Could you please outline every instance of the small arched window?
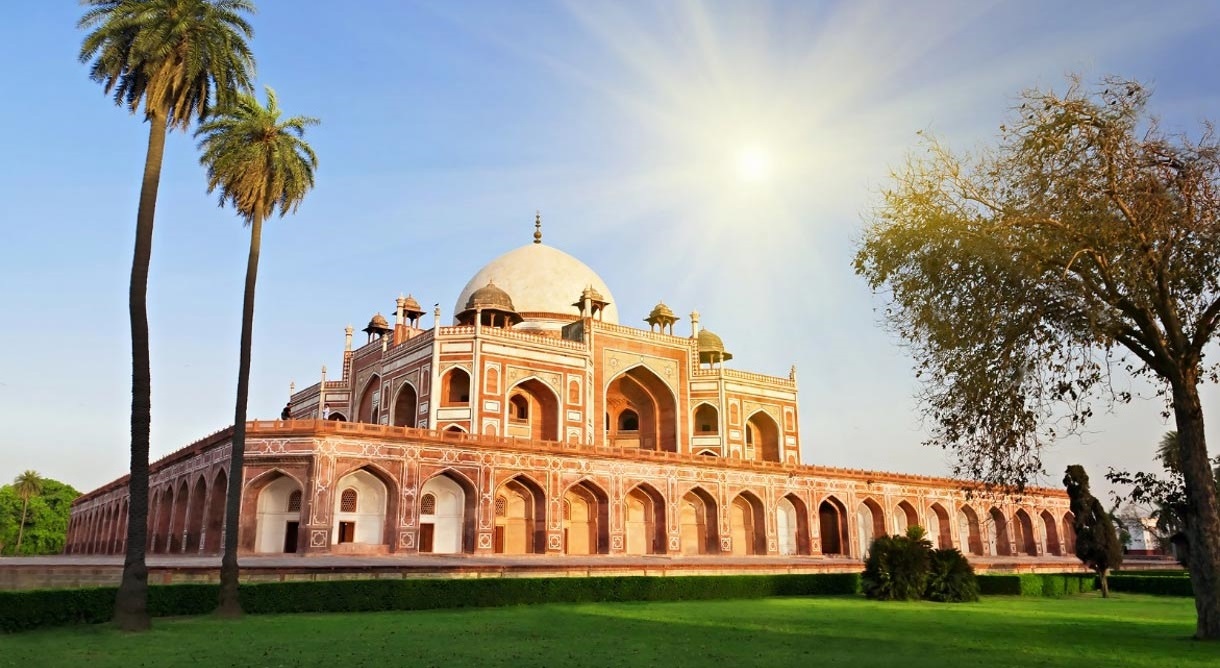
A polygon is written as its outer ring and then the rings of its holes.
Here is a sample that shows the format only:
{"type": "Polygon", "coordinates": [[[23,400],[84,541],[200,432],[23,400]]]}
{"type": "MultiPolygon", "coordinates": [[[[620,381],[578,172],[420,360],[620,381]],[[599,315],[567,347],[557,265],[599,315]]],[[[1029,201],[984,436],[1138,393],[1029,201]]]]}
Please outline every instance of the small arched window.
{"type": "Polygon", "coordinates": [[[626,409],[619,415],[618,426],[619,431],[639,431],[639,416],[634,410],[626,409]]]}
{"type": "Polygon", "coordinates": [[[348,488],[342,492],[340,507],[340,512],[349,513],[353,513],[357,511],[358,499],[358,495],[356,490],[352,488],[348,488]]]}
{"type": "Polygon", "coordinates": [[[421,498],[420,511],[422,515],[431,515],[436,513],[436,497],[431,493],[427,493],[421,498]]]}
{"type": "Polygon", "coordinates": [[[523,395],[519,394],[515,394],[509,399],[510,409],[510,418],[520,420],[526,420],[529,416],[529,404],[528,399],[523,395]]]}
{"type": "Polygon", "coordinates": [[[498,496],[495,501],[495,517],[505,517],[507,514],[507,499],[503,496],[498,496]]]}
{"type": "Polygon", "coordinates": [[[290,494],[287,505],[287,512],[299,512],[301,508],[302,493],[299,489],[290,494]]]}

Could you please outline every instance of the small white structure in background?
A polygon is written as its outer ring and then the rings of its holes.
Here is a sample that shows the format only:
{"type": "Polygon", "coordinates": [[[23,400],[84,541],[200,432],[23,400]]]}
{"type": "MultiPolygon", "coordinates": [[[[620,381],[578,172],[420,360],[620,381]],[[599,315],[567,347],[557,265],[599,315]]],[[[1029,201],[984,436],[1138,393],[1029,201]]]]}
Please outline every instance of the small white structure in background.
{"type": "Polygon", "coordinates": [[[1122,526],[1130,535],[1130,541],[1125,552],[1130,555],[1145,556],[1163,555],[1167,553],[1161,548],[1161,536],[1157,529],[1155,519],[1145,515],[1133,508],[1128,507],[1119,511],[1116,516],[1122,526]]]}

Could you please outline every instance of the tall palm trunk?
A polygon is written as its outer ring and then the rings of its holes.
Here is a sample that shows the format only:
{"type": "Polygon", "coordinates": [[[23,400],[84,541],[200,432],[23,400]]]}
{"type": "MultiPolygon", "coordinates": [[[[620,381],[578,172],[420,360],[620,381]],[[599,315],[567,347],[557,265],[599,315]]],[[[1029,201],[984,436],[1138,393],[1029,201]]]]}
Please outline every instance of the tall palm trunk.
{"type": "Polygon", "coordinates": [[[1215,478],[1207,454],[1202,407],[1198,391],[1197,367],[1189,370],[1182,382],[1173,384],[1173,405],[1180,443],[1181,466],[1187,494],[1187,504],[1185,521],[1189,550],[1189,571],[1195,597],[1197,616],[1196,639],[1220,640],[1220,509],[1218,505],[1215,478]]]}
{"type": "Polygon", "coordinates": [[[250,374],[255,294],[261,239],[262,213],[257,211],[251,219],[251,236],[244,291],[239,359],[239,372],[230,463],[230,481],[227,491],[225,519],[225,540],[220,575],[220,590],[217,614],[229,617],[240,616],[242,612],[238,592],[238,579],[239,569],[237,560],[239,516],[244,482],[244,454],[247,406],[250,374]]]}
{"type": "Polygon", "coordinates": [[[121,582],[116,596],[115,621],[122,630],[131,631],[146,630],[150,625],[147,609],[147,568],[145,558],[147,529],[151,403],[151,384],[147,305],[147,286],[152,247],[155,210],[167,128],[164,115],[152,112],[149,116],[149,137],[137,216],[135,243],[129,290],[129,309],[132,343],[132,397],[130,421],[131,443],[128,516],[125,559],[121,582]]]}
{"type": "Polygon", "coordinates": [[[25,524],[27,517],[27,513],[29,500],[29,496],[23,496],[23,504],[21,517],[21,521],[19,525],[19,532],[14,554],[19,555],[23,539],[24,524],[25,524]]]}

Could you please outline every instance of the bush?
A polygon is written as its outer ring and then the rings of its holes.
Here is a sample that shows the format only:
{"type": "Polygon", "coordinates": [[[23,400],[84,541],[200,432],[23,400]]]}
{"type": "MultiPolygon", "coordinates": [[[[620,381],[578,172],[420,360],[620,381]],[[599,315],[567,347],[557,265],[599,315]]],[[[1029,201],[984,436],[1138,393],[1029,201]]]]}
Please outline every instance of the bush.
{"type": "MultiPolygon", "coordinates": [[[[243,608],[246,613],[343,612],[506,606],[538,603],[733,599],[784,596],[855,594],[860,592],[860,575],[856,573],[641,577],[328,580],[246,584],[239,589],[243,608]]],[[[104,622],[112,618],[116,587],[68,590],[0,591],[0,632],[13,632],[41,627],[104,622]]],[[[149,611],[152,617],[206,614],[216,609],[219,587],[215,584],[185,584],[149,587],[149,611]]]]}
{"type": "Polygon", "coordinates": [[[930,564],[924,596],[925,599],[940,602],[968,602],[977,601],[979,596],[979,586],[974,570],[964,555],[955,548],[931,550],[930,564]]]}
{"type": "Polygon", "coordinates": [[[1041,596],[1050,597],[1069,595],[1094,591],[1097,584],[1096,575],[1080,573],[1063,574],[998,574],[977,576],[981,595],[1041,596]]]}
{"type": "Polygon", "coordinates": [[[1170,596],[1178,596],[1189,597],[1193,596],[1193,586],[1188,576],[1167,577],[1158,574],[1154,576],[1145,573],[1140,575],[1111,575],[1109,579],[1109,586],[1112,591],[1170,596]]]}
{"type": "Polygon", "coordinates": [[[923,538],[923,529],[913,525],[905,536],[879,536],[872,542],[862,577],[864,593],[870,598],[880,600],[918,600],[923,597],[926,588],[931,558],[931,544],[923,538]]]}

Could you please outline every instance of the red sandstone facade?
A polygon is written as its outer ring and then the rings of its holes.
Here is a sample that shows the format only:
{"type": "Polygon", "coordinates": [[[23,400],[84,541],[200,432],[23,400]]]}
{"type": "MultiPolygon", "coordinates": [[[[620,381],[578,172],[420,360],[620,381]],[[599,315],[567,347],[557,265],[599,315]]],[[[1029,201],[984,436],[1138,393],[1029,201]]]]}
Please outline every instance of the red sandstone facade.
{"type": "MultiPolygon", "coordinates": [[[[700,328],[693,312],[691,337],[675,335],[673,311],[661,303],[645,319],[651,330],[621,326],[604,282],[577,260],[537,242],[504,255],[476,274],[459,297],[453,326],[419,327],[423,312],[412,298],[398,298],[393,327],[379,315],[368,323],[368,344],[354,350],[349,326],[339,379],[322,381],[293,395],[280,421],[250,423],[247,434],[240,544],[245,553],[438,553],[863,555],[872,536],[921,524],[938,545],[977,555],[1070,554],[1073,533],[1065,494],[1037,489],[1019,498],[967,497],[956,480],[801,465],[796,373],[778,377],[725,368],[731,357],[718,337],[700,328]]],[[[152,553],[215,554],[220,550],[225,493],[234,476],[229,470],[230,428],[152,464],[148,548],[152,553]]],[[[125,536],[126,478],[82,496],[74,503],[67,544],[68,553],[121,553],[125,536]]]]}

